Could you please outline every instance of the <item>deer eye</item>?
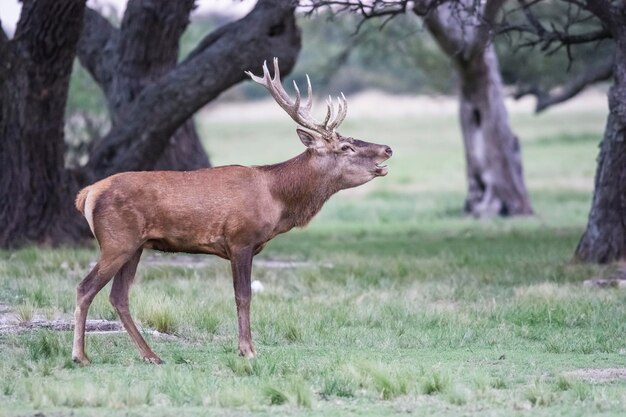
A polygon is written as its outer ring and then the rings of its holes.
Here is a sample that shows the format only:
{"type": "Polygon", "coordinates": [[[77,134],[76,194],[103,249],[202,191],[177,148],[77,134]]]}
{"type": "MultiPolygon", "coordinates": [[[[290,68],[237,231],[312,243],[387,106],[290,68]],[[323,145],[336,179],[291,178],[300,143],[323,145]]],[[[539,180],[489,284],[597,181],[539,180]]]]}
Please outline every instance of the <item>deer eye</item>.
{"type": "Polygon", "coordinates": [[[341,151],[345,152],[349,150],[352,150],[350,151],[354,152],[354,149],[350,146],[346,144],[345,144],[341,147],[341,151]]]}

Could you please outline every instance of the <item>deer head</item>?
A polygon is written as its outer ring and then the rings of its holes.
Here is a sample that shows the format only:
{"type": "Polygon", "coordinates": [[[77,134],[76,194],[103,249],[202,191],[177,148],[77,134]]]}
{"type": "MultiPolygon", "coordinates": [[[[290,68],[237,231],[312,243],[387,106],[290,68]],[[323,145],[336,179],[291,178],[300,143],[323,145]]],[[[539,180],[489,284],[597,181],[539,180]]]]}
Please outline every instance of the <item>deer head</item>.
{"type": "Polygon", "coordinates": [[[254,81],[264,86],[279,105],[296,123],[306,129],[297,129],[297,133],[303,143],[310,151],[314,157],[313,164],[335,180],[340,189],[351,188],[365,183],[378,176],[385,176],[388,172],[387,166],[379,165],[393,155],[390,146],[376,144],[344,136],[336,131],[347,115],[347,101],[343,93],[337,99],[337,106],[336,110],[331,96],[327,101],[327,112],[323,122],[316,121],[311,114],[312,104],[312,87],[307,74],[307,99],[302,103],[300,91],[294,80],[294,85],[296,96],[293,100],[282,86],[277,58],[273,59],[274,76],[272,79],[265,61],[263,67],[263,77],[256,76],[249,71],[245,73],[254,81]]]}

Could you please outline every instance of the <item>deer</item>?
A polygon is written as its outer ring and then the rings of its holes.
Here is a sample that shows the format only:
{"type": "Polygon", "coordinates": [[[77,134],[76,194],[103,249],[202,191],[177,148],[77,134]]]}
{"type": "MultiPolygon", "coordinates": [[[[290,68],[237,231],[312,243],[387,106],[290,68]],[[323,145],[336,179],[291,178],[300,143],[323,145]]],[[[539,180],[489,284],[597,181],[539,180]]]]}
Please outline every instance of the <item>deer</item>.
{"type": "Polygon", "coordinates": [[[371,143],[341,135],[336,130],[347,115],[347,100],[343,94],[337,98],[337,107],[329,97],[325,121],[319,122],[311,116],[313,94],[310,80],[307,74],[307,99],[303,102],[297,85],[294,80],[296,97],[292,99],[282,85],[277,58],[273,58],[273,78],[264,61],[262,77],[248,71],[244,72],[254,81],[265,87],[276,102],[298,126],[296,133],[306,148],[304,152],[284,162],[262,166],[231,165],[188,171],[160,171],[126,172],[113,175],[84,188],[77,195],[76,206],[86,220],[100,250],[98,262],[77,286],[72,357],[74,362],[85,365],[90,362],[85,352],[85,327],[88,310],[95,296],[109,281],[113,280],[109,300],[143,359],[150,363],[159,364],[163,362],[150,348],[135,325],[129,309],[129,293],[143,250],[211,254],[230,261],[238,321],[238,349],[241,356],[251,359],[256,354],[250,329],[251,282],[252,260],[272,238],[295,227],[305,227],[331,196],[341,190],[359,186],[388,173],[388,167],[381,164],[392,156],[390,146],[371,143]]]}

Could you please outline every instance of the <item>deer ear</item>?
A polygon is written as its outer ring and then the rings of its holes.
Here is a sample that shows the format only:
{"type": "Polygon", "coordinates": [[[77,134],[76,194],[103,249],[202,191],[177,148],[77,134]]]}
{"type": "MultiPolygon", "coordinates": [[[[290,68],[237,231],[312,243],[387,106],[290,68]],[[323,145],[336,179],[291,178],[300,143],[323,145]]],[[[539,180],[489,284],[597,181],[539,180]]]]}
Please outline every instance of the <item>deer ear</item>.
{"type": "Polygon", "coordinates": [[[318,143],[319,145],[320,138],[313,134],[307,131],[300,129],[296,129],[297,133],[299,137],[302,142],[306,147],[311,148],[317,147],[318,143]]]}

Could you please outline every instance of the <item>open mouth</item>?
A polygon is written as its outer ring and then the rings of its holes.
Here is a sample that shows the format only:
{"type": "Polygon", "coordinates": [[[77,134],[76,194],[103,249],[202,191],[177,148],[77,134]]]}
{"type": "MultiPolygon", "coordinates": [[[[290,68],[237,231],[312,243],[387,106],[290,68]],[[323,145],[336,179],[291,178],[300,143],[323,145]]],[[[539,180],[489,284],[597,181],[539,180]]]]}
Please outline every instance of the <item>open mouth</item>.
{"type": "Polygon", "coordinates": [[[388,169],[387,165],[384,165],[376,164],[375,174],[378,176],[383,176],[387,175],[388,171],[388,169]]]}

